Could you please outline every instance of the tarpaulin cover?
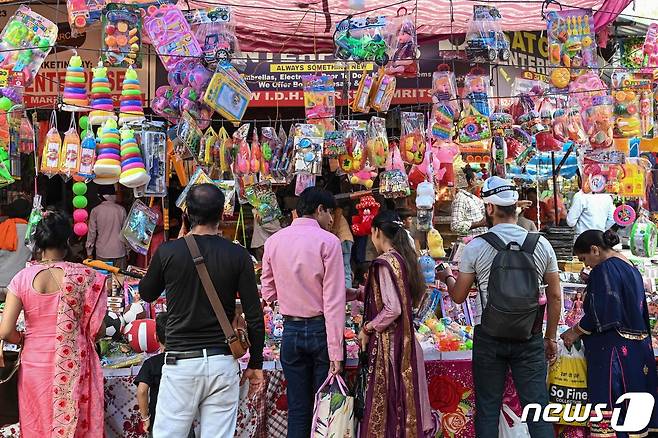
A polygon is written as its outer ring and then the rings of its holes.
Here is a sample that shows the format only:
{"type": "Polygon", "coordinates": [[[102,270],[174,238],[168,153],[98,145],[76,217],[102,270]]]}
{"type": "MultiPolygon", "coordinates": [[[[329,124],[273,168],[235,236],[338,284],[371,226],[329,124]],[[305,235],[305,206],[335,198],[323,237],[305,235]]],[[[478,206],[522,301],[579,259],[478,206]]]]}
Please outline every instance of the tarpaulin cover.
{"type": "MultiPolygon", "coordinates": [[[[233,12],[242,51],[261,51],[285,53],[330,53],[333,49],[333,33],[336,23],[353,13],[355,17],[383,15],[393,17],[402,8],[416,20],[419,40],[429,40],[456,34],[464,34],[472,17],[474,0],[363,0],[364,10],[349,9],[348,0],[245,0],[220,4],[230,5],[233,12]]],[[[543,30],[547,26],[541,15],[542,2],[537,0],[525,2],[521,0],[517,2],[481,2],[497,7],[502,15],[502,30],[507,31],[522,31],[543,30]]],[[[592,8],[595,12],[596,30],[612,21],[632,0],[560,0],[563,9],[578,8],[592,8]]],[[[218,6],[217,2],[198,0],[182,0],[179,4],[182,9],[218,6]]],[[[560,10],[559,6],[552,2],[545,11],[560,10]]]]}

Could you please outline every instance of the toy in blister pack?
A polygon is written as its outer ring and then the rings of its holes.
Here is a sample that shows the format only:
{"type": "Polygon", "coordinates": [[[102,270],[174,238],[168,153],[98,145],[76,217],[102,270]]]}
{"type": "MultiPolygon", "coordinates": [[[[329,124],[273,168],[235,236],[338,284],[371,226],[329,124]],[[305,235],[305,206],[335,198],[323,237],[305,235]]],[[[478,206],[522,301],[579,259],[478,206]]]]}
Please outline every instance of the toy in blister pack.
{"type": "Polygon", "coordinates": [[[187,194],[191,188],[195,185],[209,183],[214,184],[214,182],[200,166],[199,166],[193,175],[189,179],[187,184],[181,193],[176,200],[175,205],[184,212],[186,211],[186,198],[187,194]]]}
{"type": "Polygon", "coordinates": [[[464,97],[468,102],[472,106],[482,115],[486,117],[490,116],[490,109],[488,99],[488,77],[486,76],[476,69],[465,76],[464,87],[464,97]]]}
{"type": "Polygon", "coordinates": [[[262,165],[266,177],[271,178],[271,173],[274,166],[275,157],[280,155],[282,151],[283,145],[280,138],[277,136],[275,128],[271,127],[263,127],[261,130],[261,135],[260,140],[262,156],[262,165]]]}
{"type": "Polygon", "coordinates": [[[478,5],[473,5],[473,19],[469,24],[466,36],[466,54],[469,60],[475,60],[493,62],[499,59],[505,62],[509,60],[511,55],[509,43],[504,34],[500,22],[502,18],[497,8],[492,6],[478,5]]]}
{"type": "Polygon", "coordinates": [[[282,146],[280,149],[274,151],[271,171],[274,179],[284,184],[290,182],[290,178],[292,177],[290,170],[293,162],[294,146],[295,126],[291,124],[289,135],[286,134],[282,126],[279,127],[278,137],[282,146]]]}
{"type": "Polygon", "coordinates": [[[158,213],[151,209],[139,200],[135,200],[127,217],[126,221],[122,230],[122,234],[132,250],[142,255],[146,255],[148,251],[159,217],[158,213]]]}
{"type": "Polygon", "coordinates": [[[336,57],[341,60],[353,60],[358,62],[367,61],[374,61],[377,65],[382,66],[386,65],[389,61],[388,46],[383,36],[386,23],[386,18],[382,16],[378,17],[354,18],[349,17],[339,22],[333,35],[336,57]]]}
{"type": "Polygon", "coordinates": [[[325,131],[334,130],[335,104],[335,91],[333,77],[322,74],[316,74],[314,75],[306,75],[302,77],[302,81],[304,94],[304,102],[306,118],[308,123],[321,125],[325,131]]]}
{"type": "Polygon", "coordinates": [[[180,122],[176,128],[176,134],[177,138],[192,156],[196,157],[198,153],[201,140],[203,133],[194,117],[186,111],[182,115],[180,122]]]}
{"type": "Polygon", "coordinates": [[[62,145],[62,140],[57,127],[56,114],[54,110],[51,114],[50,123],[50,127],[45,139],[45,143],[43,149],[40,171],[49,177],[56,175],[59,171],[59,162],[62,145]]]}
{"type": "Polygon", "coordinates": [[[641,133],[641,127],[639,101],[639,86],[633,79],[630,73],[617,71],[612,73],[612,87],[614,91],[612,94],[614,101],[614,113],[615,117],[614,136],[618,138],[640,137],[641,133]]]}
{"type": "Polygon", "coordinates": [[[251,92],[243,78],[240,75],[230,64],[219,64],[209,84],[203,97],[203,102],[229,121],[237,125],[244,115],[251,99],[251,92]]]}
{"type": "Polygon", "coordinates": [[[101,58],[107,66],[124,67],[133,66],[140,69],[142,57],[140,48],[141,46],[141,31],[142,23],[141,16],[137,7],[127,4],[120,4],[112,3],[107,5],[103,12],[102,19],[103,41],[101,58]]]}
{"type": "Polygon", "coordinates": [[[368,123],[367,132],[367,147],[371,165],[377,168],[381,168],[385,167],[389,153],[389,146],[386,128],[386,119],[379,117],[372,117],[368,123]]]}
{"type": "Polygon", "coordinates": [[[294,143],[294,148],[295,152],[294,161],[294,169],[295,173],[306,173],[314,175],[321,175],[322,171],[322,157],[324,138],[324,132],[320,125],[306,124],[295,124],[294,143]]]}
{"type": "Polygon", "coordinates": [[[647,30],[642,50],[643,58],[643,67],[642,71],[645,73],[653,73],[658,67],[658,23],[651,23],[647,30]]]}
{"type": "Polygon", "coordinates": [[[282,214],[277,201],[276,196],[272,189],[270,182],[263,182],[247,187],[245,191],[247,200],[256,210],[260,223],[265,224],[281,218],[282,214]]]}
{"type": "Polygon", "coordinates": [[[236,202],[235,201],[236,195],[235,184],[236,184],[235,180],[219,180],[215,181],[216,185],[221,189],[224,195],[225,199],[223,214],[223,217],[229,217],[234,214],[236,202]]]}
{"type": "Polygon", "coordinates": [[[329,158],[336,158],[347,153],[345,142],[345,132],[338,130],[333,130],[331,131],[325,131],[324,136],[324,145],[323,156],[329,158]]]}
{"type": "Polygon", "coordinates": [[[584,111],[593,105],[593,100],[597,97],[608,96],[608,87],[595,72],[589,71],[574,79],[569,85],[569,105],[572,107],[578,107],[584,111]]]}
{"type": "Polygon", "coordinates": [[[26,6],[22,5],[7,22],[0,36],[0,68],[12,72],[19,73],[18,85],[26,87],[32,84],[43,62],[56,42],[58,31],[57,25],[36,13],[26,6]]]}
{"type": "Polygon", "coordinates": [[[83,33],[88,26],[100,20],[103,9],[106,5],[106,0],[67,0],[68,21],[74,34],[83,33]]]}
{"type": "Polygon", "coordinates": [[[357,90],[354,96],[351,108],[354,112],[367,113],[370,109],[370,95],[375,83],[376,79],[373,73],[367,73],[364,71],[357,90]]]}
{"type": "Polygon", "coordinates": [[[610,147],[613,143],[613,133],[614,119],[612,98],[608,97],[596,97],[593,101],[593,106],[582,112],[583,118],[583,125],[586,133],[589,139],[590,146],[594,149],[601,149],[610,147]]]}
{"type": "Polygon", "coordinates": [[[422,113],[406,112],[401,112],[401,126],[400,149],[403,161],[409,164],[420,164],[424,158],[426,145],[424,116],[422,113]]]}
{"type": "Polygon", "coordinates": [[[206,129],[200,142],[200,146],[197,159],[199,162],[205,166],[210,166],[212,163],[212,154],[211,152],[215,146],[218,140],[217,134],[215,130],[211,126],[206,129]]]}
{"type": "Polygon", "coordinates": [[[396,77],[386,74],[380,69],[375,81],[375,87],[371,90],[370,105],[375,111],[382,112],[388,111],[396,89],[396,77]]]}
{"type": "Polygon", "coordinates": [[[583,171],[583,191],[586,193],[600,193],[604,192],[609,193],[619,193],[621,186],[621,180],[624,176],[624,170],[623,166],[618,164],[596,163],[585,164],[583,171]]]}
{"type": "Polygon", "coordinates": [[[200,46],[184,16],[180,9],[175,5],[164,4],[159,6],[149,6],[143,20],[143,26],[150,39],[152,45],[157,49],[157,53],[162,63],[167,70],[171,71],[176,64],[187,59],[197,57],[201,57],[203,53],[200,46]]]}
{"type": "Polygon", "coordinates": [[[570,10],[550,11],[547,16],[547,23],[549,63],[554,69],[551,78],[552,85],[561,90],[567,87],[570,81],[575,79],[590,69],[598,67],[596,39],[594,34],[595,26],[592,10],[584,9],[568,9],[570,10]]]}
{"type": "Polygon", "coordinates": [[[496,171],[496,175],[500,176],[504,178],[506,173],[505,166],[508,154],[506,138],[510,137],[510,132],[513,128],[513,123],[511,115],[504,113],[493,113],[491,117],[492,141],[492,154],[493,162],[496,171]]]}
{"type": "MultiPolygon", "coordinates": [[[[392,19],[386,30],[387,38],[387,42],[389,49],[389,61],[385,68],[385,74],[393,76],[411,78],[416,77],[419,69],[418,62],[419,49],[418,49],[416,29],[413,18],[406,14],[392,19]]],[[[404,12],[407,9],[403,8],[404,12]]]]}
{"type": "Polygon", "coordinates": [[[346,154],[339,156],[340,166],[342,171],[349,174],[358,172],[364,169],[367,159],[367,126],[365,121],[359,120],[343,120],[340,125],[345,132],[345,142],[346,154]]]}
{"type": "Polygon", "coordinates": [[[461,113],[457,126],[457,134],[461,152],[481,152],[488,151],[489,147],[489,141],[492,135],[490,125],[490,118],[481,114],[473,105],[467,105],[461,113]]]}
{"type": "Polygon", "coordinates": [[[199,42],[201,46],[206,64],[210,66],[214,66],[218,63],[233,62],[233,58],[240,55],[239,43],[235,33],[235,26],[233,22],[233,14],[231,8],[227,6],[219,6],[206,9],[195,9],[184,11],[187,20],[194,30],[196,38],[199,42]]]}
{"type": "Polygon", "coordinates": [[[166,168],[166,136],[163,122],[145,122],[141,131],[136,131],[138,135],[143,150],[144,162],[147,172],[150,178],[148,183],[145,187],[144,196],[155,197],[165,197],[167,193],[166,168]]]}
{"type": "Polygon", "coordinates": [[[640,90],[640,115],[642,136],[645,138],[653,138],[655,130],[654,109],[654,95],[651,89],[651,83],[649,86],[640,90]]]}
{"type": "Polygon", "coordinates": [[[650,163],[646,160],[642,158],[628,158],[628,162],[622,165],[623,171],[623,176],[620,178],[618,195],[627,198],[644,198],[646,194],[646,176],[650,168],[650,163]]]}
{"type": "Polygon", "coordinates": [[[434,72],[432,78],[432,112],[430,124],[430,135],[436,139],[446,141],[452,138],[454,131],[454,124],[458,114],[457,91],[455,75],[445,67],[441,67],[441,70],[434,72]]]}

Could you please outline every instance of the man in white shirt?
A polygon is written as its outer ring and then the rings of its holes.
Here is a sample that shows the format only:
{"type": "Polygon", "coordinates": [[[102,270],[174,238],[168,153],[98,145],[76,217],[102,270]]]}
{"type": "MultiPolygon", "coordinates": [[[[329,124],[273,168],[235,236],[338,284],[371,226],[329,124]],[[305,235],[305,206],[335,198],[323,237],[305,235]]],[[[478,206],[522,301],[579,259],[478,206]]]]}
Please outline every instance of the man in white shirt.
{"type": "Polygon", "coordinates": [[[605,231],[611,227],[614,223],[613,215],[615,208],[611,195],[605,194],[584,193],[582,189],[573,196],[571,207],[568,212],[567,219],[567,224],[571,227],[575,227],[575,237],[577,237],[585,231],[592,229],[605,231]]]}

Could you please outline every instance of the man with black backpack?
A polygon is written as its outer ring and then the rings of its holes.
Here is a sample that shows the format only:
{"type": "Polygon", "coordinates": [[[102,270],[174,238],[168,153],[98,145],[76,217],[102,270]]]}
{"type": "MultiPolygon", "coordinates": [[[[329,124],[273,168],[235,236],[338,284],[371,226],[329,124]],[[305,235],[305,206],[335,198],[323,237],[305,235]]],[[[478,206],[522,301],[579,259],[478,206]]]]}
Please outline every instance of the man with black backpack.
{"type": "MultiPolygon", "coordinates": [[[[459,276],[455,279],[449,267],[439,273],[439,278],[447,284],[450,295],[457,304],[465,301],[474,282],[478,289],[475,313],[475,331],[473,351],[473,370],[476,400],[475,435],[479,437],[498,437],[499,419],[507,373],[510,368],[521,404],[538,403],[544,406],[549,402],[546,383],[547,361],[555,362],[557,352],[556,333],[561,308],[560,302],[561,296],[556,256],[549,242],[538,234],[528,232],[516,224],[518,193],[514,184],[494,175],[485,181],[481,194],[486,206],[486,214],[490,228],[489,232],[474,239],[464,249],[459,265],[459,276]],[[546,331],[542,336],[542,326],[544,313],[542,283],[546,285],[547,320],[546,331]]],[[[553,438],[553,426],[541,421],[527,424],[532,438],[553,438]]]]}

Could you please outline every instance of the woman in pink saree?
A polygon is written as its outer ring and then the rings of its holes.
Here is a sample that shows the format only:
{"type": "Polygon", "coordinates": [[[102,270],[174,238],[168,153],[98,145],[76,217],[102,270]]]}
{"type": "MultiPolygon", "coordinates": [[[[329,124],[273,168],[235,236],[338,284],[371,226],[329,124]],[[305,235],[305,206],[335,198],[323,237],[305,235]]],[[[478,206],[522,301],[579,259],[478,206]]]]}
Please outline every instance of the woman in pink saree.
{"type": "Polygon", "coordinates": [[[379,256],[371,265],[364,294],[365,298],[364,325],[359,335],[362,347],[366,347],[369,359],[364,412],[359,434],[360,438],[419,438],[433,435],[434,423],[430,408],[422,349],[416,339],[413,323],[413,307],[418,305],[426,289],[415,250],[411,245],[408,236],[398,215],[390,210],[378,214],[372,222],[372,240],[379,256]]]}
{"type": "Polygon", "coordinates": [[[41,250],[42,260],[27,267],[18,273],[9,284],[4,314],[0,326],[0,337],[11,343],[24,343],[18,378],[20,428],[21,438],[102,438],[104,427],[103,375],[94,345],[96,336],[102,329],[107,303],[104,276],[82,265],[64,261],[72,228],[71,221],[65,213],[47,210],[36,228],[35,237],[36,246],[41,250]],[[24,333],[16,331],[16,321],[22,309],[24,313],[26,328],[24,333]]]}

